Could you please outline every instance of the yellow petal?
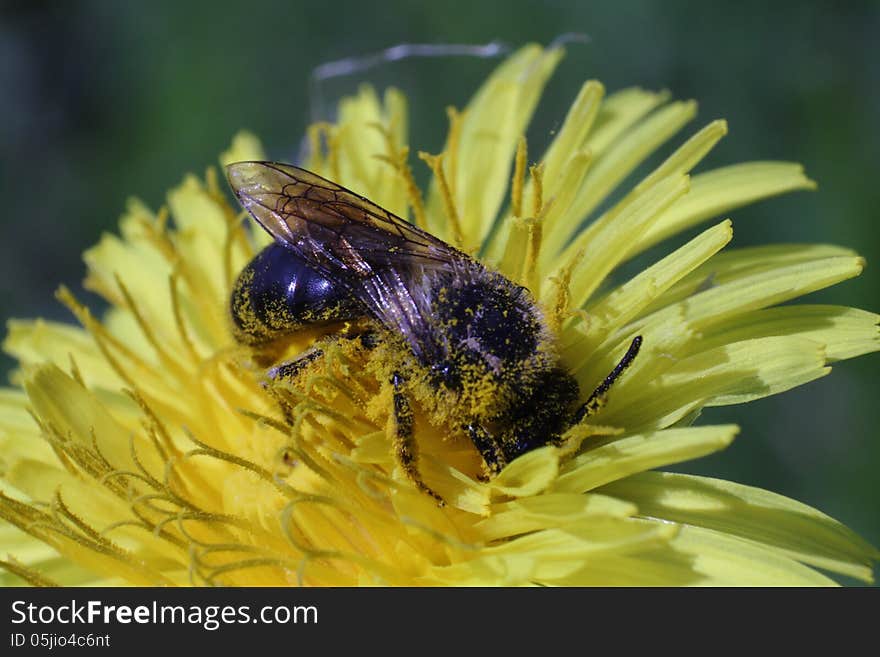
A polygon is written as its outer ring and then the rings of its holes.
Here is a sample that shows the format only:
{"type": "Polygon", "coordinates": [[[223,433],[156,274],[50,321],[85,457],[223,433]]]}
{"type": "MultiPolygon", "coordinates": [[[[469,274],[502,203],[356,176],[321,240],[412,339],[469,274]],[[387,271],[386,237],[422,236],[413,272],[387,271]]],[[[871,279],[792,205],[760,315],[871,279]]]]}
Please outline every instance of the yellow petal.
{"type": "Polygon", "coordinates": [[[773,549],[767,549],[726,534],[698,527],[686,526],[671,542],[671,547],[691,556],[695,570],[705,575],[704,585],[715,586],[836,586],[835,581],[773,549]]]}
{"type": "Polygon", "coordinates": [[[787,265],[804,264],[827,258],[857,256],[852,250],[832,245],[795,245],[776,245],[727,250],[720,253],[672,286],[668,291],[661,295],[646,308],[645,315],[683,300],[695,294],[748,275],[764,273],[768,278],[774,276],[774,272],[787,265]]]}
{"type": "Polygon", "coordinates": [[[578,366],[575,375],[584,386],[600,381],[619,359],[634,334],[639,333],[644,337],[643,351],[655,354],[654,358],[638,357],[626,375],[632,380],[657,376],[673,364],[673,359],[683,356],[682,350],[686,348],[691,355],[702,349],[696,335],[739,314],[767,307],[828,286],[859,274],[865,264],[861,258],[848,256],[832,256],[824,259],[803,261],[792,264],[769,262],[753,273],[747,269],[734,273],[722,282],[640,319],[608,337],[601,347],[577,357],[588,359],[586,365],[578,366]]]}
{"type": "Polygon", "coordinates": [[[626,418],[627,426],[635,428],[654,428],[665,427],[679,421],[694,410],[694,405],[723,405],[750,401],[781,392],[825,375],[831,370],[825,364],[825,352],[821,344],[805,339],[778,337],[767,337],[729,344],[679,360],[658,375],[643,371],[639,376],[624,380],[597,416],[602,423],[614,425],[626,418]]]}
{"type": "Polygon", "coordinates": [[[542,491],[550,485],[558,473],[558,451],[552,445],[536,449],[521,456],[505,467],[491,482],[492,488],[504,494],[516,497],[534,495],[542,491]]]}
{"type": "MultiPolygon", "coordinates": [[[[544,50],[535,44],[524,47],[500,65],[481,87],[465,109],[461,132],[456,178],[449,182],[465,234],[465,244],[471,246],[480,245],[492,226],[506,195],[510,172],[510,163],[518,140],[523,133],[546,83],[562,56],[562,50],[558,48],[544,50]]],[[[435,182],[431,188],[428,199],[429,217],[440,217],[444,215],[441,194],[435,182]]],[[[436,234],[443,235],[442,222],[435,221],[428,226],[436,234]]]]}
{"type": "MultiPolygon", "coordinates": [[[[583,180],[578,194],[571,206],[569,223],[554,230],[548,237],[544,254],[547,261],[554,256],[576,231],[581,221],[593,211],[635,168],[685,124],[693,118],[696,112],[696,104],[692,102],[675,102],[659,110],[631,129],[610,145],[601,155],[597,148],[595,161],[583,180]]],[[[670,177],[679,177],[685,171],[669,172],[670,177]]],[[[645,185],[649,187],[660,180],[656,178],[645,185]]]]}
{"type": "Polygon", "coordinates": [[[584,254],[570,284],[571,305],[576,308],[582,305],[596,289],[602,281],[627,255],[632,235],[643,231],[666,208],[687,192],[689,182],[687,176],[671,176],[638,194],[633,194],[594,223],[567,247],[558,260],[558,264],[551,272],[550,277],[559,277],[565,266],[582,251],[584,254]]]}
{"type": "Polygon", "coordinates": [[[163,464],[156,459],[155,452],[142,436],[119,424],[87,390],[56,367],[51,365],[45,365],[28,372],[25,384],[25,389],[36,414],[47,424],[53,427],[60,437],[76,441],[86,449],[94,446],[111,467],[118,470],[135,471],[137,466],[132,457],[132,449],[142,458],[145,465],[157,478],[162,476],[163,464]]]}
{"type": "Polygon", "coordinates": [[[592,80],[584,83],[568,112],[562,125],[541,160],[545,165],[545,179],[549,182],[545,192],[548,197],[555,197],[565,185],[561,183],[571,157],[582,150],[587,137],[600,111],[604,94],[604,87],[600,82],[592,80]]]}
{"type": "Polygon", "coordinates": [[[565,465],[553,485],[553,490],[580,493],[645,470],[672,464],[706,455],[727,447],[738,432],[738,427],[731,425],[695,427],[657,431],[614,439],[595,446],[587,445],[579,456],[565,465]]]}
{"type": "Polygon", "coordinates": [[[641,514],[720,532],[777,550],[792,558],[817,567],[869,581],[872,576],[871,561],[877,558],[878,551],[845,526],[826,515],[806,505],[769,491],[722,480],[683,474],[646,472],[602,487],[602,492],[625,500],[637,500],[641,514]]]}
{"type": "Polygon", "coordinates": [[[248,131],[239,131],[233,138],[229,148],[222,153],[219,158],[221,166],[225,167],[227,165],[235,162],[248,161],[259,161],[267,159],[261,142],[257,136],[248,131]]]}
{"type": "Polygon", "coordinates": [[[565,525],[586,517],[610,517],[623,518],[636,514],[637,506],[602,495],[561,493],[549,493],[540,496],[523,498],[508,502],[493,505],[491,516],[478,523],[474,527],[483,541],[490,541],[505,537],[521,535],[532,531],[565,525]]]}
{"type": "MultiPolygon", "coordinates": [[[[709,229],[658,262],[645,269],[636,276],[586,308],[590,321],[590,334],[594,335],[593,346],[600,341],[601,334],[625,325],[635,318],[657,298],[676,283],[710,258],[727,244],[732,237],[731,221],[725,221],[709,229]]],[[[583,345],[581,349],[590,349],[589,345],[583,345]]]]}
{"type": "MultiPolygon", "coordinates": [[[[599,112],[604,94],[604,87],[598,82],[593,80],[585,83],[570,108],[562,126],[540,161],[544,164],[545,196],[551,205],[551,212],[544,220],[545,230],[550,234],[561,217],[567,216],[567,211],[580,186],[591,159],[589,152],[585,150],[584,143],[599,112]]],[[[486,255],[489,260],[498,261],[506,238],[503,228],[492,235],[486,255]]],[[[524,198],[532,198],[534,181],[528,179],[523,194],[524,198]]]]}
{"type": "Polygon", "coordinates": [[[796,336],[824,344],[827,363],[850,358],[880,350],[880,315],[861,310],[839,306],[804,305],[799,304],[761,310],[743,314],[712,327],[702,341],[705,348],[726,343],[731,343],[751,337],[796,336]]]}
{"type": "Polygon", "coordinates": [[[108,389],[118,387],[122,381],[108,364],[90,336],[83,329],[66,324],[38,319],[33,321],[11,320],[8,324],[8,332],[2,348],[18,360],[24,366],[52,362],[60,368],[70,369],[73,363],[88,386],[98,386],[108,389]]]}
{"type": "Polygon", "coordinates": [[[791,191],[816,189],[815,183],[806,177],[800,165],[782,162],[751,162],[724,167],[694,176],[689,194],[669,210],[639,239],[637,248],[632,255],[646,249],[669,236],[682,231],[707,219],[727,214],[735,208],[766,198],[791,191]]]}

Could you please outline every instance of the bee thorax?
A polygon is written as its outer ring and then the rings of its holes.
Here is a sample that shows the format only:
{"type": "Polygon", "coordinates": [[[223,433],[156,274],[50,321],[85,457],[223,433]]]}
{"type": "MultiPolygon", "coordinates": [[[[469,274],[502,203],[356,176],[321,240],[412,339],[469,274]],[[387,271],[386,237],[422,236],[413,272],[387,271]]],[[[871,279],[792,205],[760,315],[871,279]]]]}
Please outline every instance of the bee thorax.
{"type": "Polygon", "coordinates": [[[460,398],[466,412],[485,418],[504,413],[516,401],[531,395],[539,381],[556,366],[556,357],[551,335],[538,306],[528,291],[505,278],[474,263],[440,275],[433,282],[429,316],[433,325],[429,338],[431,349],[426,353],[424,365],[429,368],[432,385],[460,398]]]}

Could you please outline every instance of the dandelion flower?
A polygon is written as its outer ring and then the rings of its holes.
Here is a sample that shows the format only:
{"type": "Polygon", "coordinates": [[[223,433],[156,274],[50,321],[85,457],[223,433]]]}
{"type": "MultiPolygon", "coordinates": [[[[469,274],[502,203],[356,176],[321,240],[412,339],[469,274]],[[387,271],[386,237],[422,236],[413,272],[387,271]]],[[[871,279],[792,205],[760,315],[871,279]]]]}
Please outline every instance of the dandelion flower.
{"type": "MultiPolygon", "coordinates": [[[[831,362],[878,350],[878,315],[848,307],[784,303],[860,274],[864,261],[848,249],[824,245],[790,245],[724,250],[733,232],[726,213],[761,198],[815,186],[797,164],[754,162],[690,173],[727,131],[724,121],[709,122],[626,194],[618,193],[625,178],[694,117],[696,105],[637,88],[608,95],[595,80],[584,83],[550,146],[536,159],[522,135],[562,52],[528,45],[500,64],[463,111],[449,110],[450,131],[442,154],[420,154],[434,175],[425,193],[419,190],[411,167],[423,165],[407,149],[407,101],[393,89],[380,98],[368,87],[340,103],[337,123],[311,126],[308,168],[411,220],[532,290],[557,333],[560,356],[585,392],[610,371],[635,334],[644,337],[643,351],[613,388],[605,407],[567,434],[567,443],[530,450],[487,481],[480,478],[481,457],[471,443],[416,417],[420,474],[448,503],[441,508],[400,470],[389,441],[390,389],[371,370],[365,356],[343,346],[330,352],[298,385],[265,385],[266,355],[235,341],[228,312],[230,285],[269,236],[251,229],[214,172],[185,178],[158,213],[132,200],[120,222],[120,235],[106,235],[86,254],[86,286],[108,300],[112,308],[98,319],[64,287],[57,294],[81,327],[43,321],[11,321],[4,347],[21,365],[0,395],[0,516],[6,583],[94,585],[827,585],[835,574],[870,581],[878,551],[844,526],[815,509],[770,492],[726,481],[655,470],[725,448],[737,434],[737,426],[705,426],[695,421],[701,408],[750,402],[827,375],[831,362]],[[625,282],[610,279],[623,263],[674,235],[710,220],[714,223],[625,282]]],[[[222,157],[223,163],[265,158],[257,139],[242,133],[222,157]]],[[[285,356],[302,352],[321,334],[316,328],[300,332],[285,343],[285,356]]]]}

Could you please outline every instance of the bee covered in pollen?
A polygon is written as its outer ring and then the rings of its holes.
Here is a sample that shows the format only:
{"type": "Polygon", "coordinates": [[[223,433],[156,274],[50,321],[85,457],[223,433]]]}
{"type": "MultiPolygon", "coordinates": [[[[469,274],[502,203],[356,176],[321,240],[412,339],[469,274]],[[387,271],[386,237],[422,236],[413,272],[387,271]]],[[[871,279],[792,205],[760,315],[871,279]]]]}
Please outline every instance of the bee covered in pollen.
{"type": "MultiPolygon", "coordinates": [[[[362,197],[307,170],[276,162],[239,162],[227,166],[228,181],[242,206],[275,239],[242,270],[233,288],[230,304],[237,340],[257,346],[316,324],[360,320],[358,337],[367,350],[385,345],[387,382],[393,387],[394,449],[397,460],[408,477],[419,489],[443,503],[442,498],[424,483],[419,473],[414,428],[413,399],[433,422],[445,424],[469,437],[482,457],[489,477],[519,456],[543,445],[558,444],[564,432],[595,412],[602,404],[611,386],[638,353],[642,337],[636,337],[618,364],[583,402],[575,380],[560,363],[555,336],[531,293],[473,258],[362,197]]],[[[272,368],[269,376],[294,378],[300,369],[323,355],[321,341],[296,359],[272,368]]],[[[352,334],[340,332],[324,337],[324,341],[351,339],[352,334]]]]}

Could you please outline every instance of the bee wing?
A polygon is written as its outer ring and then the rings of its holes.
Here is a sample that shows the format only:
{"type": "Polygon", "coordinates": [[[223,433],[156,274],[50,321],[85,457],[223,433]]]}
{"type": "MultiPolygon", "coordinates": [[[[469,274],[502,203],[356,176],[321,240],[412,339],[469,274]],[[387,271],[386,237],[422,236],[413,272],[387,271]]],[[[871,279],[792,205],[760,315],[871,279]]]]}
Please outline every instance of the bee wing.
{"type": "Polygon", "coordinates": [[[230,184],[243,207],[277,240],[293,250],[318,271],[331,279],[348,287],[377,319],[406,338],[417,355],[421,355],[425,347],[418,338],[428,333],[426,274],[432,270],[451,270],[457,259],[468,258],[447,244],[364,198],[315,174],[291,165],[271,162],[241,162],[228,165],[227,173],[230,184]]]}

